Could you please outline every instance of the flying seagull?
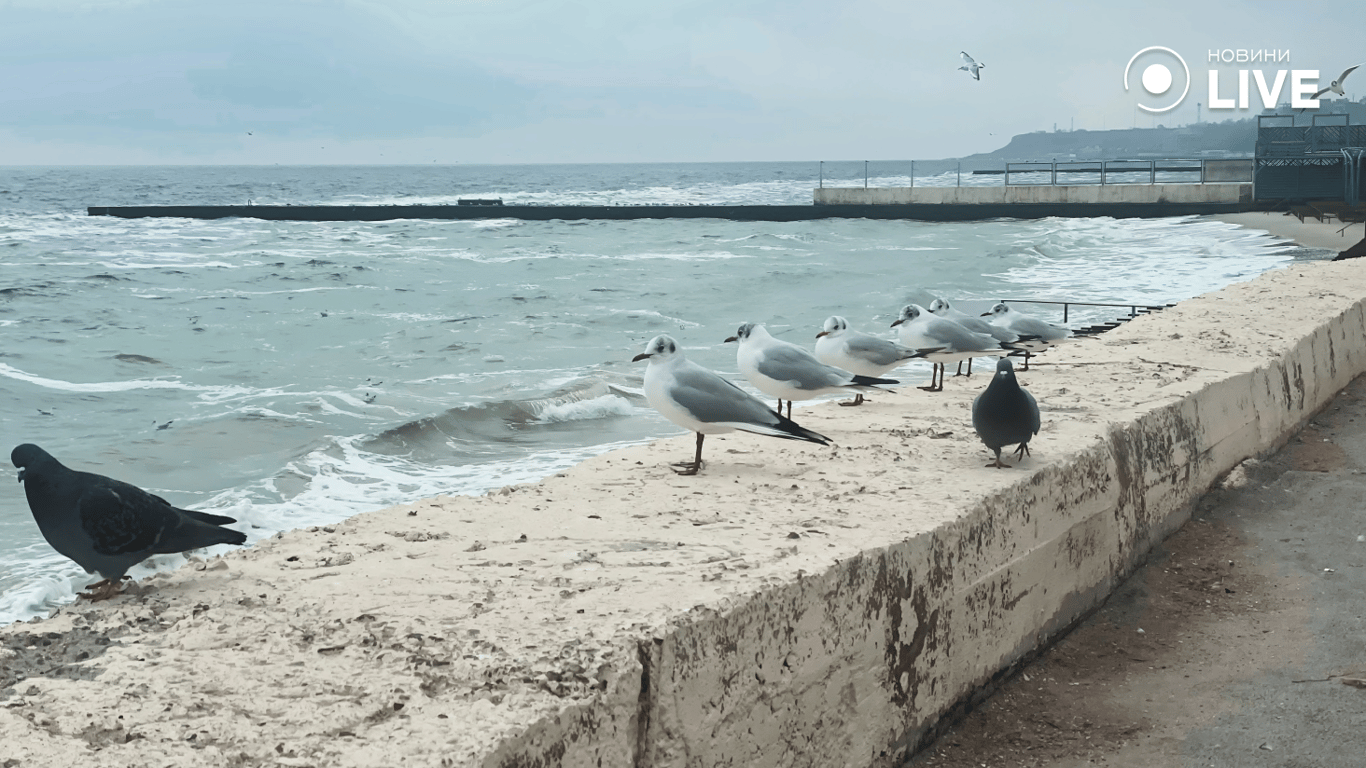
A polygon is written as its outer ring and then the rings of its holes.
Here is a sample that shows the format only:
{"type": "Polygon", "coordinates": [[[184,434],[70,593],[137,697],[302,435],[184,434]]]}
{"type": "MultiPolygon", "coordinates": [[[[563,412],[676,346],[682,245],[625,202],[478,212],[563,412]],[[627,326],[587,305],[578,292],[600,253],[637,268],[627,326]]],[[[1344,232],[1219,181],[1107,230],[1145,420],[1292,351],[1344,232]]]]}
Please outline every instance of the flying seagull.
{"type": "Polygon", "coordinates": [[[672,422],[697,434],[694,462],[674,464],[672,468],[679,475],[696,475],[703,466],[701,455],[705,435],[724,433],[738,430],[788,439],[795,439],[828,445],[828,438],[798,425],[769,408],[766,404],[715,373],[686,359],[671,336],[661,335],[650,340],[644,352],[632,358],[634,362],[649,360],[643,382],[646,398],[652,407],[672,422]]]}
{"type": "Polygon", "coordinates": [[[18,478],[24,485],[29,507],[44,537],[53,548],[82,567],[88,573],[96,573],[105,578],[92,586],[91,592],[82,594],[96,601],[115,597],[128,569],[152,555],[180,553],[217,544],[244,544],[246,534],[220,526],[236,522],[234,518],[175,508],[165,500],[132,485],[101,475],[71,470],[35,444],[21,444],[12,451],[11,461],[19,469],[18,478]]]}
{"type": "Polygon", "coordinates": [[[986,66],[977,62],[968,54],[964,50],[960,54],[964,63],[958,69],[970,72],[975,80],[980,80],[980,76],[979,71],[986,66]]]}
{"type": "Polygon", "coordinates": [[[972,407],[972,420],[974,429],[986,446],[995,453],[995,461],[986,467],[1007,468],[1011,466],[1001,462],[1001,450],[1004,446],[1019,443],[1015,455],[1021,460],[1029,454],[1028,443],[1041,427],[1040,411],[1034,397],[1018,384],[1010,358],[1001,358],[997,364],[997,372],[987,387],[974,401],[972,407]]]}
{"type": "MultiPolygon", "coordinates": [[[[1320,90],[1313,94],[1310,98],[1315,100],[1327,93],[1331,92],[1341,96],[1346,96],[1343,86],[1343,83],[1349,74],[1362,65],[1358,64],[1348,68],[1341,73],[1338,78],[1332,81],[1328,87],[1320,90]]],[[[1306,108],[1302,108],[1298,111],[1303,112],[1306,108]]]]}

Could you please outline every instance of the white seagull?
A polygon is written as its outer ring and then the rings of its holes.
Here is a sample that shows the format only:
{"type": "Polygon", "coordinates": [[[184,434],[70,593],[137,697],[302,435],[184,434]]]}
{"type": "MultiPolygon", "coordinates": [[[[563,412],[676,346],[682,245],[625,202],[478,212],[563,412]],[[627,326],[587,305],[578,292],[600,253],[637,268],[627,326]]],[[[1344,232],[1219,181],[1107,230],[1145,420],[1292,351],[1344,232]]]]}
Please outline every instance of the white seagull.
{"type": "Polygon", "coordinates": [[[1311,99],[1315,99],[1330,91],[1340,96],[1346,95],[1342,85],[1348,75],[1362,65],[1360,64],[1345,69],[1338,78],[1332,81],[1329,87],[1323,89],[1312,95],[1311,99]]]}
{"type": "Polygon", "coordinates": [[[795,344],[774,338],[760,324],[747,323],[740,325],[735,336],[727,338],[726,342],[738,341],[737,364],[741,373],[759,390],[778,399],[780,409],[783,399],[788,401],[788,418],[791,416],[792,401],[810,399],[826,394],[846,392],[850,389],[877,389],[874,385],[897,384],[898,380],[878,378],[855,374],[823,363],[809,351],[795,344]]]}
{"type": "Polygon", "coordinates": [[[1005,356],[1016,347],[998,341],[988,334],[974,332],[954,321],[931,314],[918,305],[910,304],[902,308],[899,318],[892,323],[893,327],[900,326],[899,339],[903,346],[918,348],[940,348],[924,356],[934,363],[931,384],[919,388],[928,391],[942,391],[944,363],[960,361],[978,356],[1005,356]]]}
{"type": "Polygon", "coordinates": [[[1018,334],[1022,337],[1033,337],[1018,343],[1017,346],[1025,350],[1025,363],[1021,370],[1027,372],[1029,359],[1032,352],[1037,352],[1071,339],[1074,334],[1069,328],[1044,321],[1010,308],[1005,303],[996,303],[989,312],[983,313],[981,317],[991,317],[990,322],[1018,334]]]}
{"type": "MultiPolygon", "coordinates": [[[[822,363],[867,377],[879,377],[915,358],[923,358],[925,354],[936,350],[919,350],[905,347],[893,341],[850,329],[844,317],[831,316],[824,323],[822,331],[817,334],[814,350],[815,357],[822,363]]],[[[859,391],[853,401],[843,401],[839,404],[854,406],[862,404],[865,396],[859,391]]]]}
{"type": "Polygon", "coordinates": [[[633,358],[633,362],[649,360],[644,379],[645,396],[650,405],[672,422],[697,434],[694,462],[671,465],[675,472],[682,475],[696,475],[703,466],[701,455],[705,435],[724,433],[738,430],[781,438],[803,440],[828,446],[829,438],[804,428],[775,412],[764,403],[715,373],[686,359],[671,336],[661,334],[650,341],[643,352],[633,358]]]}
{"type": "Polygon", "coordinates": [[[986,66],[977,62],[969,55],[965,51],[961,51],[960,54],[964,64],[957,69],[967,71],[973,76],[975,80],[980,80],[980,76],[979,71],[986,66]]]}
{"type": "MultiPolygon", "coordinates": [[[[1023,340],[1020,335],[1010,330],[983,320],[978,316],[969,315],[951,306],[947,299],[937,298],[930,303],[928,310],[936,315],[956,322],[974,332],[987,334],[1001,342],[1017,342],[1023,340]]],[[[955,375],[971,375],[972,358],[968,358],[968,371],[963,374],[959,362],[960,372],[955,375]]]]}
{"type": "MultiPolygon", "coordinates": [[[[1331,92],[1341,96],[1346,96],[1343,86],[1343,83],[1349,74],[1362,65],[1361,63],[1348,68],[1341,73],[1338,78],[1332,81],[1328,87],[1320,90],[1313,94],[1310,98],[1316,100],[1321,96],[1327,93],[1331,92]]],[[[1298,112],[1303,112],[1306,108],[1301,108],[1298,112]]]]}

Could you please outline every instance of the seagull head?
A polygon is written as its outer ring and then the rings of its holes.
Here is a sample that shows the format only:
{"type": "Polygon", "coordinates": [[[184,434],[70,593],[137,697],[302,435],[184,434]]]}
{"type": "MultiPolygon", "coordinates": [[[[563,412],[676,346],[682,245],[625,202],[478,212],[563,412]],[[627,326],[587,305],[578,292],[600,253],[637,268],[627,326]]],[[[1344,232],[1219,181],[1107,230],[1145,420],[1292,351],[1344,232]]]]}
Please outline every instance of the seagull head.
{"type": "Polygon", "coordinates": [[[824,323],[822,331],[817,334],[816,338],[820,338],[837,332],[846,330],[848,326],[845,318],[838,316],[830,316],[824,323]]]}
{"type": "Polygon", "coordinates": [[[946,300],[941,298],[937,298],[932,301],[928,308],[931,313],[938,315],[946,314],[950,308],[950,303],[946,300]]]}
{"type": "Polygon", "coordinates": [[[724,342],[742,342],[748,339],[758,331],[762,330],[762,326],[754,323],[745,323],[739,326],[735,335],[725,339],[724,342]]]}
{"type": "Polygon", "coordinates": [[[647,344],[644,352],[635,356],[632,362],[656,358],[667,359],[677,354],[677,345],[674,339],[667,335],[659,335],[650,340],[647,344]]]}
{"type": "Polygon", "coordinates": [[[920,317],[921,309],[917,305],[909,304],[903,307],[897,320],[890,325],[893,327],[915,320],[920,317]]]}
{"type": "Polygon", "coordinates": [[[1003,303],[996,303],[988,312],[982,313],[981,317],[989,317],[987,316],[999,317],[1006,314],[1011,310],[1003,303]]]}

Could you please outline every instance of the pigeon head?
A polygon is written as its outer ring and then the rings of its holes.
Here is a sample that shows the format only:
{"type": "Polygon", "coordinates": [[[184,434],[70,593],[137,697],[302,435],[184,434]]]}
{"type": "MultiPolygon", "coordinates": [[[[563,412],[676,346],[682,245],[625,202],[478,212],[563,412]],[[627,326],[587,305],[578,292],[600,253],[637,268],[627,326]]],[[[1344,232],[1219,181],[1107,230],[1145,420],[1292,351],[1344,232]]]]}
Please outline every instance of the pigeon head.
{"type": "Polygon", "coordinates": [[[724,342],[738,342],[747,340],[757,329],[763,327],[753,323],[745,323],[739,326],[735,335],[727,338],[724,342]]]}
{"type": "Polygon", "coordinates": [[[14,466],[19,468],[18,481],[23,483],[27,470],[35,469],[49,462],[56,463],[52,456],[41,448],[33,444],[22,444],[13,449],[11,456],[11,460],[14,466]]]}
{"type": "Polygon", "coordinates": [[[909,304],[903,307],[897,320],[892,323],[893,327],[919,318],[921,311],[917,305],[909,304]]]}
{"type": "Polygon", "coordinates": [[[648,342],[644,352],[634,357],[633,362],[649,359],[657,356],[662,358],[666,358],[674,355],[677,351],[677,345],[674,339],[667,335],[659,335],[648,342]]]}
{"type": "Polygon", "coordinates": [[[840,331],[846,330],[848,326],[847,322],[844,317],[836,316],[830,316],[824,323],[822,332],[817,334],[817,338],[840,331]]]}
{"type": "Polygon", "coordinates": [[[1014,371],[1012,361],[1007,357],[1003,357],[998,360],[996,367],[996,378],[1014,380],[1014,371]]]}

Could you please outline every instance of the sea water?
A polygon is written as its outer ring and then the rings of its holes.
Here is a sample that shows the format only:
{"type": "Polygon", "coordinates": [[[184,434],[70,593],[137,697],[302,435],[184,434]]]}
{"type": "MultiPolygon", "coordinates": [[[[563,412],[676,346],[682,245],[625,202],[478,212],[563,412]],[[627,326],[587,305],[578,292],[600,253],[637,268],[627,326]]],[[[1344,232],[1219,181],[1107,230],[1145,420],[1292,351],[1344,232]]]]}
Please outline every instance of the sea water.
{"type": "MultiPolygon", "coordinates": [[[[69,466],[130,481],[183,506],[236,517],[251,540],[437,494],[470,494],[546,476],[604,450],[682,432],[646,406],[640,389],[643,365],[630,362],[652,336],[668,332],[699,363],[736,379],[735,347],[721,343],[744,321],[762,322],[778,337],[810,347],[826,316],[842,314],[854,328],[887,336],[901,306],[943,296],[971,306],[999,299],[1041,299],[1161,305],[1209,291],[1299,258],[1324,257],[1231,225],[1192,217],[1150,220],[1058,219],[940,223],[830,219],[780,223],[713,220],[288,222],[88,217],[85,206],[180,204],[452,204],[461,197],[500,197],[507,203],[576,204],[809,204],[816,184],[861,185],[863,164],[842,169],[810,163],[528,166],[0,168],[0,449],[35,442],[69,466]]],[[[0,624],[45,613],[94,579],[46,545],[28,511],[21,484],[0,492],[0,624]]],[[[1072,325],[1114,319],[1124,309],[1072,309],[1072,325]]],[[[129,573],[137,578],[184,562],[181,556],[158,556],[129,573]]],[[[872,187],[909,184],[905,169],[883,166],[872,187]]],[[[914,363],[897,374],[907,381],[928,380],[928,365],[914,363]]],[[[1019,308],[1059,321],[1057,308],[1020,304],[1019,308]]],[[[920,186],[958,183],[953,173],[914,182],[920,186]]]]}

